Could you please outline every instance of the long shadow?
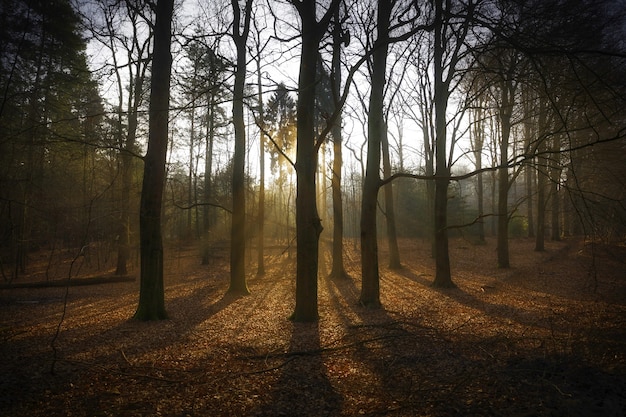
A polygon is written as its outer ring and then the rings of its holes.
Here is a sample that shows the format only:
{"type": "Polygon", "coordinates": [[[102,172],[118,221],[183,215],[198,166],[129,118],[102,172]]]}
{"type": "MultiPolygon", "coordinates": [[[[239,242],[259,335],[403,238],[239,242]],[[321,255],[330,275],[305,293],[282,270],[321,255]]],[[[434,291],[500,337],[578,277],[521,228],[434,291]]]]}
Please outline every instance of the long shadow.
{"type": "MultiPolygon", "coordinates": [[[[404,269],[395,273],[419,285],[428,286],[430,291],[436,292],[441,296],[455,301],[460,304],[480,311],[487,316],[500,320],[506,320],[528,326],[535,327],[549,328],[550,322],[546,320],[545,314],[540,311],[527,310],[512,306],[506,303],[500,304],[489,302],[486,297],[480,298],[467,292],[460,288],[443,289],[432,287],[431,282],[424,278],[424,276],[417,274],[409,268],[404,269]]],[[[491,292],[500,291],[498,288],[486,288],[485,293],[491,292]]],[[[489,296],[495,295],[491,293],[489,296]]]]}
{"type": "MultiPolygon", "coordinates": [[[[54,397],[70,390],[98,369],[111,369],[112,373],[133,374],[133,365],[127,359],[151,351],[165,349],[189,336],[196,326],[209,319],[237,300],[237,296],[225,294],[225,285],[206,285],[198,287],[187,295],[166,300],[166,309],[180,313],[170,319],[157,322],[141,322],[130,319],[118,322],[113,326],[107,327],[105,317],[108,312],[122,308],[128,309],[128,302],[124,300],[124,305],[116,304],[107,306],[101,301],[96,301],[94,307],[100,310],[104,320],[98,321],[90,311],[86,319],[85,301],[81,299],[70,300],[67,307],[68,315],[61,327],[60,335],[56,345],[58,350],[55,356],[50,346],[51,330],[40,331],[28,337],[6,337],[0,346],[2,357],[11,360],[4,362],[0,371],[4,375],[0,380],[0,414],[9,413],[39,402],[50,403],[54,397]],[[88,320],[88,324],[68,327],[73,319],[88,320]],[[55,375],[50,374],[52,360],[56,362],[54,367],[55,375]],[[130,336],[137,333],[143,334],[141,338],[130,336]],[[164,337],[160,336],[165,333],[170,333],[164,337]],[[177,336],[171,337],[173,331],[177,336]]],[[[97,388],[91,396],[86,395],[76,399],[75,408],[95,413],[102,409],[101,399],[111,400],[97,388]]],[[[59,403],[60,411],[64,409],[65,405],[59,403]]],[[[104,379],[112,377],[108,374],[104,379]]],[[[98,378],[103,378],[101,373],[98,378]]]]}
{"type": "Polygon", "coordinates": [[[318,323],[293,323],[289,349],[279,360],[283,361],[280,367],[281,373],[268,396],[261,399],[260,406],[252,410],[251,415],[258,416],[328,416],[339,415],[342,405],[342,398],[331,384],[326,374],[323,357],[320,353],[320,336],[318,323]]]}
{"type": "MultiPolygon", "coordinates": [[[[370,385],[340,385],[339,392],[345,397],[360,398],[351,414],[400,415],[420,415],[431,409],[431,415],[482,415],[496,404],[509,415],[534,414],[541,410],[554,410],[557,415],[621,415],[605,413],[616,410],[624,410],[620,393],[625,384],[619,377],[569,355],[545,358],[545,350],[531,350],[520,352],[521,356],[507,348],[489,353],[489,337],[467,334],[462,330],[453,338],[448,337],[449,329],[439,329],[424,325],[419,316],[405,316],[400,312],[392,317],[384,310],[373,312],[357,305],[358,291],[354,281],[326,281],[332,307],[340,310],[338,315],[350,332],[345,340],[357,341],[353,349],[342,354],[370,373],[362,377],[370,385]],[[381,398],[377,403],[386,402],[386,409],[367,409],[367,396],[381,398]],[[571,375],[584,375],[590,375],[591,384],[572,382],[571,375]],[[534,403],[511,402],[512,395],[524,398],[527,392],[534,403]],[[595,398],[585,392],[596,384],[600,387],[595,398]],[[355,314],[360,324],[355,325],[355,314]]],[[[432,288],[430,278],[406,268],[394,273],[428,289],[441,297],[478,310],[497,319],[515,321],[523,325],[546,328],[542,312],[493,303],[458,288],[441,290],[432,288]]],[[[396,280],[382,278],[381,291],[389,290],[389,285],[394,284],[393,291],[401,291],[404,286],[396,280]]],[[[409,296],[421,293],[412,285],[409,296]]]]}
{"type": "MultiPolygon", "coordinates": [[[[384,305],[379,309],[372,309],[361,306],[358,302],[359,290],[354,279],[340,280],[327,279],[326,284],[332,306],[342,321],[347,333],[343,343],[352,347],[344,352],[342,358],[354,361],[357,368],[361,369],[360,374],[346,377],[350,382],[338,382],[348,391],[341,394],[351,397],[354,402],[351,406],[358,409],[350,410],[351,414],[384,415],[402,410],[406,411],[406,401],[413,396],[422,376],[433,371],[431,367],[426,365],[421,353],[423,335],[418,333],[415,327],[407,326],[391,316],[384,305]],[[378,399],[372,403],[369,398],[378,399]]],[[[381,287],[386,279],[381,275],[381,287]]]]}
{"type": "MultiPolygon", "coordinates": [[[[517,307],[508,302],[506,291],[497,287],[485,289],[485,294],[481,293],[472,294],[460,288],[448,289],[429,288],[443,298],[448,299],[468,308],[478,310],[482,315],[507,324],[505,334],[497,333],[487,336],[468,333],[463,323],[452,328],[442,329],[444,333],[455,334],[456,344],[467,345],[469,350],[474,349],[478,346],[486,352],[495,344],[504,344],[515,354],[525,354],[514,349],[525,349],[527,355],[533,356],[537,355],[556,354],[573,357],[584,351],[588,355],[600,358],[618,351],[623,342],[626,332],[617,326],[610,329],[595,328],[590,321],[579,322],[576,318],[554,312],[549,301],[526,308],[517,307]],[[501,297],[501,303],[489,302],[495,297],[501,297]],[[510,324],[518,324],[517,332],[510,324]],[[521,342],[521,347],[517,347],[516,339],[521,342]],[[541,332],[533,336],[534,329],[541,332]]],[[[406,268],[400,275],[420,285],[431,285],[420,276],[406,268]]],[[[471,316],[467,320],[471,320],[475,317],[471,316]]]]}

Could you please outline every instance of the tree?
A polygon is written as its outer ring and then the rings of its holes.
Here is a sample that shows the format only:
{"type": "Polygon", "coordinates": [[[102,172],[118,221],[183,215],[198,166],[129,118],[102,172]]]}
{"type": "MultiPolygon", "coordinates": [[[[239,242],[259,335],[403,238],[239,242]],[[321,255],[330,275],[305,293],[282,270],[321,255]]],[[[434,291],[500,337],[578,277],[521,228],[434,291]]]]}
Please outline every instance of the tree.
{"type": "MultiPolygon", "coordinates": [[[[389,250],[389,266],[392,270],[401,268],[400,256],[397,238],[395,209],[394,204],[393,188],[393,183],[389,183],[383,186],[385,206],[385,212],[387,231],[387,238],[389,250]]],[[[385,178],[389,178],[392,174],[390,156],[390,151],[388,125],[385,121],[381,139],[381,143],[383,167],[383,174],[385,178]]]]}
{"type": "Polygon", "coordinates": [[[473,118],[472,127],[470,131],[470,140],[475,161],[475,168],[478,173],[476,179],[478,231],[478,243],[485,244],[485,232],[483,219],[484,217],[484,188],[482,172],[483,165],[482,160],[485,135],[485,131],[484,110],[483,106],[484,100],[480,98],[473,113],[473,118]]]}
{"type": "Polygon", "coordinates": [[[83,169],[96,164],[95,148],[105,141],[100,126],[103,113],[102,103],[94,80],[88,68],[85,52],[85,42],[80,33],[79,16],[68,1],[61,0],[54,2],[3,2],[0,29],[0,188],[0,267],[6,263],[12,266],[8,279],[14,279],[26,271],[29,252],[49,242],[53,247],[62,236],[68,243],[86,239],[90,217],[88,208],[83,203],[91,204],[95,189],[83,169]],[[72,230],[60,230],[59,225],[64,218],[73,219],[66,224],[72,230]],[[65,173],[64,183],[54,181],[61,172],[65,173]],[[79,185],[80,188],[70,189],[69,185],[79,185]]]}
{"type": "Polygon", "coordinates": [[[372,79],[369,103],[367,155],[366,171],[363,186],[363,193],[361,209],[361,252],[362,286],[359,301],[362,305],[375,308],[380,307],[380,294],[377,231],[376,225],[377,199],[380,182],[381,142],[385,127],[383,117],[384,88],[387,68],[387,55],[389,40],[389,27],[393,2],[389,1],[382,1],[378,3],[377,16],[377,37],[374,44],[372,58],[372,79]]]}
{"type": "Polygon", "coordinates": [[[500,268],[506,268],[510,267],[508,237],[509,216],[508,203],[508,193],[512,182],[509,177],[509,155],[510,137],[512,125],[511,121],[517,87],[516,72],[521,66],[516,54],[510,51],[499,54],[498,62],[499,82],[498,86],[500,95],[499,100],[498,116],[500,121],[501,132],[500,145],[500,168],[498,172],[498,206],[497,263],[500,268]]]}
{"type": "MultiPolygon", "coordinates": [[[[423,173],[425,177],[433,178],[435,171],[435,125],[433,81],[431,77],[427,76],[428,68],[432,66],[432,41],[430,37],[422,34],[413,49],[411,56],[415,58],[411,61],[413,77],[404,77],[410,82],[407,93],[402,93],[404,102],[411,100],[414,105],[402,106],[410,119],[418,125],[422,135],[422,141],[423,173]]],[[[435,187],[434,181],[430,180],[425,183],[425,199],[427,203],[426,213],[425,232],[431,244],[431,256],[435,258],[434,231],[434,203],[435,187]]]]}
{"type": "Polygon", "coordinates": [[[264,130],[265,136],[270,140],[271,144],[268,144],[268,150],[270,154],[270,167],[273,172],[278,172],[279,186],[284,186],[286,179],[287,170],[292,169],[294,165],[291,158],[296,144],[296,137],[297,133],[296,122],[296,103],[291,96],[289,91],[284,83],[279,83],[274,92],[270,97],[265,108],[264,120],[265,124],[264,130]]]}
{"type": "MultiPolygon", "coordinates": [[[[434,75],[435,151],[434,239],[436,271],[433,286],[443,288],[454,287],[451,277],[448,243],[448,224],[447,219],[448,187],[450,179],[450,167],[448,163],[447,122],[447,110],[448,102],[451,92],[451,83],[457,77],[458,65],[461,60],[466,37],[469,29],[475,4],[471,1],[467,6],[466,15],[460,23],[454,24],[447,17],[451,10],[444,8],[444,0],[435,0],[434,23],[433,69],[434,75]]],[[[451,2],[446,2],[447,7],[451,6],[451,2]]]]}
{"type": "Polygon", "coordinates": [[[318,22],[317,17],[317,0],[291,0],[297,11],[301,24],[301,40],[300,65],[298,81],[296,172],[297,182],[296,215],[297,266],[296,287],[296,305],[291,317],[293,321],[309,322],[318,320],[317,287],[319,237],[323,229],[317,210],[316,195],[316,182],[317,152],[322,141],[316,140],[314,115],[315,111],[315,91],[319,43],[327,28],[335,8],[338,4],[338,0],[333,0],[318,22]]]}
{"type": "MultiPolygon", "coordinates": [[[[533,202],[533,197],[535,190],[534,184],[535,180],[535,173],[534,158],[530,157],[528,161],[526,161],[524,168],[526,191],[527,219],[528,229],[528,238],[535,238],[535,222],[533,202]]],[[[535,120],[531,106],[533,105],[534,101],[531,95],[531,89],[525,89],[522,91],[523,97],[524,121],[524,149],[527,150],[531,149],[531,142],[533,139],[533,126],[535,120]]]]}
{"type": "Polygon", "coordinates": [[[99,42],[110,50],[118,97],[116,127],[117,145],[119,149],[119,155],[121,175],[121,183],[120,210],[117,241],[118,245],[117,261],[115,275],[127,275],[127,263],[130,256],[131,232],[131,224],[130,219],[132,178],[135,165],[134,161],[140,109],[144,101],[146,74],[151,60],[150,51],[152,40],[152,32],[148,30],[143,39],[140,33],[139,22],[145,11],[133,7],[128,3],[124,6],[121,2],[114,7],[110,7],[102,1],[99,5],[104,19],[104,36],[100,36],[101,30],[97,27],[91,27],[91,31],[99,42]],[[122,16],[124,12],[131,24],[132,36],[126,37],[116,35],[122,31],[121,27],[116,25],[116,21],[122,16]],[[118,52],[121,48],[128,62],[124,63],[118,62],[118,52]],[[124,70],[127,70],[128,88],[124,89],[124,70]],[[124,114],[127,114],[126,129],[124,138],[124,114]]]}
{"type": "Polygon", "coordinates": [[[230,257],[231,275],[229,292],[239,294],[250,294],[247,286],[245,270],[245,153],[246,149],[245,124],[243,109],[244,92],[246,73],[247,38],[249,33],[252,4],[252,0],[246,0],[243,11],[243,24],[241,20],[241,10],[238,0],[231,0],[234,18],[233,23],[233,38],[237,52],[237,59],[233,97],[233,121],[235,132],[235,147],[233,159],[233,178],[232,183],[233,207],[231,229],[231,248],[230,257]]]}
{"type": "Polygon", "coordinates": [[[256,25],[254,21],[256,33],[256,57],[258,110],[257,125],[261,127],[259,134],[259,169],[260,173],[259,184],[258,216],[257,225],[258,229],[257,244],[257,276],[263,276],[265,273],[264,249],[265,243],[265,133],[264,106],[261,67],[261,31],[256,25]]]}
{"type": "Polygon", "coordinates": [[[269,141],[267,149],[270,157],[270,167],[273,173],[277,174],[277,201],[275,201],[275,209],[278,214],[278,220],[279,234],[290,248],[291,236],[291,211],[289,207],[289,202],[292,191],[292,185],[289,179],[291,173],[295,166],[292,160],[296,144],[296,104],[284,83],[279,83],[267,102],[265,109],[263,134],[269,141]]]}
{"type": "Polygon", "coordinates": [[[560,142],[561,135],[553,135],[552,139],[550,142],[550,150],[549,175],[551,187],[550,193],[551,209],[551,241],[557,241],[561,240],[560,213],[560,195],[559,190],[561,181],[560,178],[562,173],[561,158],[561,140],[560,142]]]}
{"type": "Polygon", "coordinates": [[[218,103],[226,100],[228,96],[227,87],[225,79],[229,62],[217,54],[217,45],[201,45],[198,57],[205,64],[202,72],[203,84],[205,90],[204,95],[206,100],[205,125],[204,173],[202,199],[202,234],[204,241],[202,248],[202,265],[208,265],[210,256],[210,233],[213,220],[211,214],[213,202],[213,183],[212,178],[214,145],[216,137],[220,129],[226,126],[226,114],[218,103]]]}
{"type": "Polygon", "coordinates": [[[341,110],[339,104],[342,79],[341,64],[341,46],[343,42],[348,47],[349,39],[349,33],[341,28],[342,20],[340,16],[340,9],[338,6],[334,12],[332,37],[333,41],[332,58],[331,85],[334,109],[338,114],[332,129],[333,153],[333,159],[331,185],[332,192],[333,214],[332,268],[330,274],[331,277],[337,279],[347,278],[347,273],[344,266],[343,259],[343,239],[344,235],[343,214],[343,202],[341,189],[342,183],[343,156],[342,145],[343,140],[342,135],[342,123],[341,110]]]}
{"type": "Polygon", "coordinates": [[[170,85],[172,61],[171,52],[171,28],[174,0],[157,0],[155,12],[153,63],[152,67],[149,112],[149,135],[148,148],[144,160],[144,172],[140,208],[140,252],[141,262],[139,303],[134,318],[141,320],[159,320],[167,318],[164,299],[163,270],[163,247],[161,231],[161,219],[162,201],[165,178],[165,168],[168,138],[170,85]]]}

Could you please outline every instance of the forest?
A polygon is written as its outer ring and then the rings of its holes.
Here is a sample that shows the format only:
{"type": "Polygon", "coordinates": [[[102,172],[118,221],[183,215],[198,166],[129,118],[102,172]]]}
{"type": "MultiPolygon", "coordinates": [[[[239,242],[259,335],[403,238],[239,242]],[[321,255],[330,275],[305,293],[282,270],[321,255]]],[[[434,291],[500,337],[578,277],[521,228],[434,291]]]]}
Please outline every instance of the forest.
{"type": "Polygon", "coordinates": [[[0,0],[0,415],[175,415],[191,415],[622,416],[626,410],[626,1],[613,0],[0,0]]]}

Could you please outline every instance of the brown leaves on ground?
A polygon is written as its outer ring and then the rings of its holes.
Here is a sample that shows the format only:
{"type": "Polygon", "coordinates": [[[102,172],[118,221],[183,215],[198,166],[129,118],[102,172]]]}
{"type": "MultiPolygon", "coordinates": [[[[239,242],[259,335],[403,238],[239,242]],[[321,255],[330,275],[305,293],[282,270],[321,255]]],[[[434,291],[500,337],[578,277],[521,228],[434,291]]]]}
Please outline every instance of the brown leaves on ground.
{"type": "MultiPolygon", "coordinates": [[[[278,251],[268,257],[265,277],[249,279],[250,297],[224,295],[229,283],[225,253],[217,253],[213,265],[200,266],[197,248],[169,250],[166,278],[166,301],[170,320],[146,323],[130,320],[137,305],[138,282],[69,287],[64,319],[65,287],[1,289],[0,414],[16,416],[74,415],[79,416],[129,416],[152,415],[191,416],[319,416],[364,415],[419,416],[475,415],[490,416],[622,416],[626,408],[626,271],[624,247],[587,245],[575,240],[548,244],[547,252],[534,252],[531,240],[511,240],[511,269],[496,269],[494,241],[480,247],[458,239],[451,244],[455,290],[438,290],[430,287],[434,272],[428,244],[407,240],[401,242],[403,269],[381,271],[381,310],[370,310],[357,305],[360,288],[358,254],[347,241],[346,267],[351,279],[327,280],[329,260],[324,242],[319,283],[320,322],[311,325],[287,321],[294,305],[294,259],[278,251]],[[51,343],[59,325],[58,338],[51,343]]],[[[380,265],[387,261],[383,250],[380,265]]]]}

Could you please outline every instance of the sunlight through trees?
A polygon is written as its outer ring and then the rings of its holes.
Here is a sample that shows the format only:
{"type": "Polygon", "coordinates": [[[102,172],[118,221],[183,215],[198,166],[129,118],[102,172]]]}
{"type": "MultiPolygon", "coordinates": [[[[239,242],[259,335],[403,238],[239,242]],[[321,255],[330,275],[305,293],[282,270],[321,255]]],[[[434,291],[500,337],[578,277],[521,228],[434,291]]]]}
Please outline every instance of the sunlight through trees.
{"type": "Polygon", "coordinates": [[[162,252],[197,243],[199,260],[209,271],[218,252],[227,247],[233,293],[247,294],[252,270],[262,280],[267,266],[284,259],[296,263],[293,320],[309,322],[318,320],[318,278],[322,274],[345,279],[345,244],[360,249],[360,304],[380,308],[379,245],[389,252],[389,267],[401,270],[405,254],[400,239],[427,239],[437,269],[431,285],[451,289],[456,280],[447,240],[460,236],[472,244],[483,245],[493,236],[498,240],[493,259],[484,260],[505,269],[515,265],[509,245],[512,238],[532,238],[536,251],[545,251],[545,243],[573,236],[619,243],[626,234],[624,146],[626,96],[623,3],[563,0],[504,1],[312,0],[278,2],[255,0],[173,4],[167,0],[136,2],[110,0],[35,2],[20,0],[0,12],[0,185],[0,271],[5,282],[16,282],[28,274],[33,257],[46,257],[50,272],[60,252],[87,253],[103,274],[141,277],[138,319],[166,318],[162,252]],[[325,271],[325,257],[332,258],[332,270],[325,271]]]}

